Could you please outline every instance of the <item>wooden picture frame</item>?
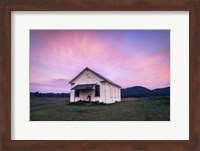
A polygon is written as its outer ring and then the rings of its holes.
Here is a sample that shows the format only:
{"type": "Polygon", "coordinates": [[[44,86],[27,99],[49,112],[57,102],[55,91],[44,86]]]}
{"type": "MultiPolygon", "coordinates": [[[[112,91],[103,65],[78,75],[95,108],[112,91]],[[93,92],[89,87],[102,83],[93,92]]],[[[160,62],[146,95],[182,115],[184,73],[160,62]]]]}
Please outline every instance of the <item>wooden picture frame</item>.
{"type": "MultiPolygon", "coordinates": [[[[103,2],[99,0],[73,0],[75,1],[67,0],[42,0],[44,1],[36,0],[2,0],[0,3],[0,36],[1,34],[0,46],[1,50],[0,55],[1,64],[0,69],[0,105],[1,109],[0,118],[0,131],[1,135],[0,150],[6,151],[9,150],[74,150],[146,150],[184,150],[191,151],[200,150],[200,45],[200,0],[194,0],[189,1],[185,0],[166,1],[156,0],[147,0],[143,1],[133,0],[124,1],[120,0],[110,0],[103,2]],[[44,141],[36,140],[38,141],[24,140],[11,140],[11,11],[189,11],[189,123],[189,140],[134,140],[122,141],[118,140],[106,141],[89,140],[67,141],[44,141]]],[[[181,49],[179,53],[181,58],[181,49]]]]}

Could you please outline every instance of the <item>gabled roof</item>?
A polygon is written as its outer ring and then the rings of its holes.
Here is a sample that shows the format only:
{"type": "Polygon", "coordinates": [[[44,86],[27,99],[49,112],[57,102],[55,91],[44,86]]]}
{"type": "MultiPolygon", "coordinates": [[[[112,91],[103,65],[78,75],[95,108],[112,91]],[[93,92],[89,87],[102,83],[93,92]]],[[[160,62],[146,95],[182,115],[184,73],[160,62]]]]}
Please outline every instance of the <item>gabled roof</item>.
{"type": "Polygon", "coordinates": [[[87,70],[91,72],[104,80],[104,81],[116,86],[120,88],[122,87],[120,86],[119,85],[115,83],[103,76],[90,69],[87,67],[85,69],[81,71],[78,75],[73,78],[69,83],[73,83],[71,82],[78,78],[81,74],[87,70]]]}
{"type": "Polygon", "coordinates": [[[80,84],[82,85],[77,85],[70,90],[90,90],[94,88],[97,84],[80,84]]]}

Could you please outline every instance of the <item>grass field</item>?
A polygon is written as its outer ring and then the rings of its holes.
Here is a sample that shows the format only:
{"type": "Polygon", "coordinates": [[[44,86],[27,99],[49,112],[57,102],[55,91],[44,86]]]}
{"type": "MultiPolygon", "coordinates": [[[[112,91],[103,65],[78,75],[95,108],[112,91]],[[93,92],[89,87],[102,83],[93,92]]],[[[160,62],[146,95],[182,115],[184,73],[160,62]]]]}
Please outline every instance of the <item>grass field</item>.
{"type": "Polygon", "coordinates": [[[33,121],[170,121],[170,97],[150,97],[134,99],[133,100],[127,99],[124,101],[117,103],[108,105],[98,104],[91,104],[87,105],[81,104],[71,104],[68,99],[64,98],[55,98],[35,97],[31,97],[30,104],[30,120],[33,121]]]}

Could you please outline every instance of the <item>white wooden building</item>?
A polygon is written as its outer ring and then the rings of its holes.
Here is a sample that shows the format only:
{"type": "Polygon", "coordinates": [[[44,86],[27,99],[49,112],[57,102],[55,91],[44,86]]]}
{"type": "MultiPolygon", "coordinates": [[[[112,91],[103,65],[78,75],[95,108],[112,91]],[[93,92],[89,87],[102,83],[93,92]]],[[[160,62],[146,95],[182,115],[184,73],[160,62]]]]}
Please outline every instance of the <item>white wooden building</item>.
{"type": "Polygon", "coordinates": [[[70,102],[74,102],[82,100],[89,101],[95,101],[102,102],[108,104],[117,102],[121,101],[121,87],[113,82],[109,80],[101,75],[86,67],[83,71],[82,71],[68,83],[72,84],[71,85],[70,102]]]}

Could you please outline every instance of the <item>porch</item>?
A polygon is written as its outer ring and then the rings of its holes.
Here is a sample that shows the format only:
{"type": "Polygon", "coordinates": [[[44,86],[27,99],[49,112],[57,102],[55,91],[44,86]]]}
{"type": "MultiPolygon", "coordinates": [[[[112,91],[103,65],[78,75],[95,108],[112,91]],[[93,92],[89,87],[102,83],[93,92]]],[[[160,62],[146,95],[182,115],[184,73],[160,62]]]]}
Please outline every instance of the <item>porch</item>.
{"type": "Polygon", "coordinates": [[[100,97],[100,88],[99,90],[100,86],[97,84],[81,84],[79,85],[74,86],[71,90],[74,90],[74,103],[75,101],[79,101],[79,100],[92,102],[93,101],[98,101],[94,99],[97,99],[97,97],[100,97]]]}

